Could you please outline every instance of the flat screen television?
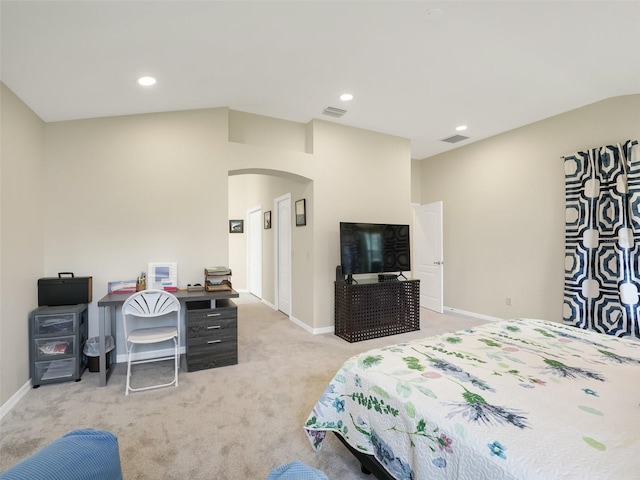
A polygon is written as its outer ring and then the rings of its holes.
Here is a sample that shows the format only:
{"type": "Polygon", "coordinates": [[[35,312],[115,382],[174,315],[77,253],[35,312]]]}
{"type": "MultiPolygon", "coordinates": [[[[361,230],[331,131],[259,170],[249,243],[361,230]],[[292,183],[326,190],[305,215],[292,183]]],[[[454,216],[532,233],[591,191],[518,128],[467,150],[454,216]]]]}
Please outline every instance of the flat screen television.
{"type": "Polygon", "coordinates": [[[411,270],[409,225],[393,224],[383,224],[340,222],[340,234],[341,268],[343,275],[380,273],[389,272],[405,272],[411,270]]]}

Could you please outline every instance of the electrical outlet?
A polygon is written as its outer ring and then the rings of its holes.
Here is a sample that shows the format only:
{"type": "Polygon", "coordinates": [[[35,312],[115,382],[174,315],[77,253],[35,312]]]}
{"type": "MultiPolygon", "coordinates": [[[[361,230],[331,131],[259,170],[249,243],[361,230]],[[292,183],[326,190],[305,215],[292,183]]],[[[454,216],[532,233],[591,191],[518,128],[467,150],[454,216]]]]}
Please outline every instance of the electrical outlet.
{"type": "Polygon", "coordinates": [[[507,306],[511,306],[511,299],[510,297],[506,297],[506,304],[507,306]]]}

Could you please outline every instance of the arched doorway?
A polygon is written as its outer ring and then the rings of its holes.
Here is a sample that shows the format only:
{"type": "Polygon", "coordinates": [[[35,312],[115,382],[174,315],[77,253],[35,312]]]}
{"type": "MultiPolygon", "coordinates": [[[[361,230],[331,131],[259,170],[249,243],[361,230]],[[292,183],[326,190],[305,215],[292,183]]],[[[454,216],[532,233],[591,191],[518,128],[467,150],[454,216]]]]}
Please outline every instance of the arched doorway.
{"type": "MultiPolygon", "coordinates": [[[[262,301],[290,316],[295,308],[296,289],[305,288],[305,279],[296,278],[296,261],[292,254],[296,240],[303,231],[296,228],[292,208],[293,202],[300,198],[307,198],[308,209],[312,204],[313,182],[308,178],[286,172],[263,169],[244,169],[229,172],[229,218],[239,218],[244,215],[246,224],[249,224],[250,213],[260,209],[263,221],[260,234],[262,247],[262,263],[260,267],[262,278],[262,301]],[[265,213],[270,217],[270,224],[266,224],[265,213]]],[[[239,291],[251,291],[249,281],[254,273],[248,250],[253,243],[251,229],[244,229],[248,232],[243,237],[232,235],[230,241],[229,260],[234,272],[234,288],[239,291]],[[241,249],[240,244],[247,246],[241,249]],[[236,276],[236,270],[241,274],[236,276]]],[[[306,232],[312,227],[308,226],[306,232]]]]}

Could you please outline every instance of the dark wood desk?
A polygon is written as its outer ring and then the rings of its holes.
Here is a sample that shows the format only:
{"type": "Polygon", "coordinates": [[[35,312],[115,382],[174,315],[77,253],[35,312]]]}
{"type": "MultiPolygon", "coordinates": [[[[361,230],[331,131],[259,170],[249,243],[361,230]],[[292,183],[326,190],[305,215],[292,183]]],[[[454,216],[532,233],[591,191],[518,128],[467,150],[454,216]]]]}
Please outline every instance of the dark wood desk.
{"type": "MultiPolygon", "coordinates": [[[[110,355],[111,363],[108,367],[106,364],[106,309],[110,308],[110,328],[108,333],[113,335],[115,344],[116,322],[116,309],[122,306],[124,301],[134,293],[117,293],[106,295],[98,301],[97,305],[99,309],[99,365],[100,371],[99,386],[106,386],[109,377],[115,367],[115,363],[116,354],[110,355]]],[[[235,290],[231,290],[212,292],[189,292],[185,290],[180,290],[172,293],[179,299],[183,307],[185,302],[198,301],[206,301],[235,298],[240,296],[235,290]]]]}

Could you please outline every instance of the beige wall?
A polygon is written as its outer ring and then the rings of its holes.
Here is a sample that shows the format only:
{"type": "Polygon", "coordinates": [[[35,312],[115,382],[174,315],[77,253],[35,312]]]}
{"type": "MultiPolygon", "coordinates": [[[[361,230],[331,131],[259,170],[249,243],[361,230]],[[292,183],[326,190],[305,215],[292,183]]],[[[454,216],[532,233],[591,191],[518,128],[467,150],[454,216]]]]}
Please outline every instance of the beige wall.
{"type": "Polygon", "coordinates": [[[564,170],[562,156],[582,149],[640,138],[640,94],[609,99],[502,134],[422,161],[421,172],[421,204],[442,200],[444,205],[444,303],[447,307],[500,318],[515,317],[535,317],[558,321],[562,319],[564,267],[564,170]],[[511,297],[512,305],[506,306],[506,297],[511,297]]]}
{"type": "MultiPolygon", "coordinates": [[[[410,223],[412,216],[410,204],[411,176],[410,145],[409,140],[320,120],[312,120],[303,130],[299,125],[270,118],[244,114],[234,118],[233,130],[242,128],[244,143],[230,142],[225,152],[231,171],[235,173],[259,173],[278,174],[283,171],[308,180],[303,198],[307,198],[307,227],[292,227],[292,316],[314,329],[330,328],[333,324],[333,284],[335,277],[335,268],[339,263],[339,221],[410,223]],[[293,137],[285,139],[250,133],[266,128],[293,137]]],[[[234,249],[237,255],[244,255],[246,260],[246,251],[234,249]]],[[[232,132],[229,136],[238,140],[241,136],[232,132]]],[[[293,195],[291,207],[298,198],[293,195]]],[[[254,206],[249,203],[244,208],[254,206]]]]}
{"type": "MultiPolygon", "coordinates": [[[[145,269],[147,261],[177,261],[180,286],[202,280],[202,268],[206,265],[229,265],[234,271],[234,286],[246,289],[246,252],[242,244],[247,235],[228,234],[228,216],[246,219],[247,202],[238,212],[228,209],[228,173],[284,172],[313,182],[292,191],[292,201],[307,197],[308,226],[292,229],[292,316],[314,329],[333,325],[333,278],[338,259],[338,221],[355,217],[364,221],[410,222],[410,152],[408,140],[316,120],[306,125],[221,109],[205,110],[78,121],[47,125],[47,185],[54,200],[47,206],[52,213],[64,210],[63,220],[50,218],[45,227],[45,266],[49,274],[68,269],[94,276],[97,299],[105,291],[107,280],[127,279],[145,269]],[[82,203],[73,199],[83,191],[86,198],[82,203]],[[141,204],[132,201],[127,209],[126,199],[137,197],[141,204]],[[95,251],[101,252],[100,261],[96,262],[95,251]],[[81,271],[93,264],[93,271],[81,271]],[[327,239],[328,230],[336,233],[327,239]]],[[[274,289],[267,278],[265,292],[274,289]]]]}
{"type": "MultiPolygon", "coordinates": [[[[308,167],[318,161],[312,153],[313,146],[310,141],[313,124],[303,124],[230,110],[228,159],[233,167],[229,181],[229,218],[245,219],[245,235],[232,234],[228,237],[234,288],[247,290],[247,232],[248,210],[260,206],[263,212],[270,210],[275,227],[275,199],[286,194],[291,194],[291,266],[292,272],[291,317],[314,330],[314,275],[312,271],[312,251],[314,235],[313,208],[314,204],[313,181],[309,178],[302,176],[302,172],[309,173],[308,167]],[[306,199],[307,213],[307,226],[295,228],[294,211],[295,200],[306,199]]],[[[262,300],[271,305],[277,305],[275,297],[274,242],[275,229],[262,230],[263,249],[262,300]]]]}
{"type": "MultiPolygon", "coordinates": [[[[247,236],[228,234],[228,215],[246,217],[246,212],[230,212],[228,206],[228,174],[259,171],[286,172],[313,180],[313,198],[308,199],[309,225],[292,229],[293,270],[292,315],[313,328],[333,325],[331,284],[338,255],[337,236],[322,245],[328,248],[319,262],[314,249],[314,240],[330,228],[336,231],[344,203],[361,219],[396,221],[409,219],[410,163],[408,140],[319,121],[306,126],[265,117],[231,112],[222,108],[54,123],[46,125],[46,189],[45,254],[45,274],[54,275],[60,271],[73,271],[78,275],[93,275],[96,301],[106,292],[107,281],[133,278],[151,262],[177,261],[180,286],[202,281],[202,268],[207,265],[230,265],[238,274],[233,283],[242,289],[246,255],[232,245],[233,258],[229,257],[229,241],[236,243],[247,236]],[[319,212],[329,212],[330,225],[320,225],[316,219],[319,212]],[[329,285],[322,291],[313,287],[315,283],[329,285]],[[264,130],[278,132],[275,136],[265,135],[264,130]],[[313,138],[313,148],[307,147],[308,138],[313,138]],[[329,266],[317,267],[323,261],[330,262],[329,266]],[[313,128],[313,137],[308,135],[308,128],[313,128]]],[[[90,308],[90,316],[97,317],[95,302],[90,308]]]]}
{"type": "Polygon", "coordinates": [[[227,231],[227,164],[222,151],[227,140],[227,110],[223,108],[161,114],[139,115],[53,123],[46,125],[45,208],[45,274],[54,277],[59,271],[72,271],[79,276],[93,276],[93,302],[90,306],[90,335],[97,334],[97,301],[106,294],[108,281],[133,279],[152,262],[177,262],[179,285],[202,282],[204,266],[228,264],[227,231]]]}
{"type": "Polygon", "coordinates": [[[44,235],[43,212],[46,199],[43,187],[44,141],[44,123],[17,97],[4,84],[0,84],[1,129],[0,204],[1,211],[0,238],[0,405],[4,406],[29,378],[28,331],[28,315],[37,305],[37,279],[43,276],[44,268],[44,235]]]}
{"type": "Polygon", "coordinates": [[[412,204],[421,204],[422,196],[422,168],[423,162],[419,160],[411,160],[411,200],[412,204]]]}
{"type": "Polygon", "coordinates": [[[307,176],[314,179],[314,256],[313,269],[317,281],[314,287],[314,309],[315,327],[331,326],[334,322],[334,290],[335,268],[340,262],[339,247],[339,221],[349,221],[379,223],[412,223],[412,210],[410,205],[411,183],[410,141],[406,139],[383,135],[359,129],[346,129],[332,122],[314,121],[314,153],[319,159],[314,165],[313,173],[307,176]]]}

